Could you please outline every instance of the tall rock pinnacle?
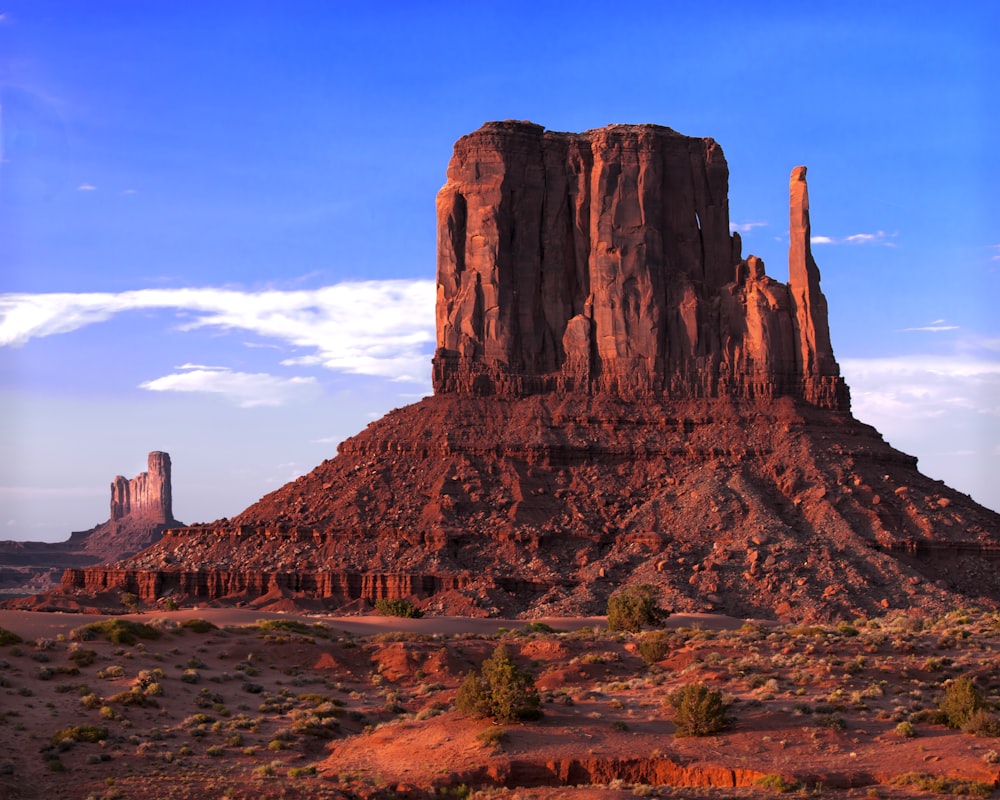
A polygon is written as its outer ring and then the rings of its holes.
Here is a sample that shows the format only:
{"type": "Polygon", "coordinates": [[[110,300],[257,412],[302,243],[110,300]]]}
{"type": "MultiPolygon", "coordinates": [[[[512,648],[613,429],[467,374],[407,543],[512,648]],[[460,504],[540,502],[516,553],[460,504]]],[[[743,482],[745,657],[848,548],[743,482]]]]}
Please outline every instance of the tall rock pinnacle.
{"type": "MultiPolygon", "coordinates": [[[[796,355],[797,366],[804,375],[835,376],[840,372],[834,358],[829,334],[827,302],[820,288],[820,273],[811,253],[811,232],[808,191],[805,165],[792,169],[790,180],[790,217],[789,288],[795,313],[794,321],[799,346],[796,355]]],[[[807,399],[815,402],[806,388],[807,399]]]]}
{"type": "MultiPolygon", "coordinates": [[[[614,395],[623,399],[725,397],[762,398],[793,394],[823,407],[846,409],[850,401],[830,348],[825,305],[805,236],[804,268],[793,271],[794,300],[787,287],[766,277],[760,259],[742,260],[740,237],[729,234],[728,167],[720,146],[713,139],[689,137],[656,125],[615,125],[579,134],[551,132],[529,122],[492,122],[457,141],[446,181],[437,198],[438,236],[437,352],[434,361],[434,391],[513,397],[551,391],[614,395]]],[[[793,221],[793,249],[800,234],[793,221]]]]}
{"type": "Polygon", "coordinates": [[[171,463],[169,453],[154,451],[148,454],[148,471],[140,474],[130,480],[120,475],[115,477],[111,484],[110,521],[114,523],[129,518],[155,524],[176,524],[172,512],[171,463]]]}

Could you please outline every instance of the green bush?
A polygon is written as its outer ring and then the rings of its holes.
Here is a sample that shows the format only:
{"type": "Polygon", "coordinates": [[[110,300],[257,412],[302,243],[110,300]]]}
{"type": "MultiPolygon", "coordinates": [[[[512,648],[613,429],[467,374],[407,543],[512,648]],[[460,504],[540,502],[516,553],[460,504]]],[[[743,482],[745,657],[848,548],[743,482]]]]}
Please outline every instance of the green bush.
{"type": "Polygon", "coordinates": [[[984,709],[980,709],[972,713],[972,714],[966,722],[962,725],[961,729],[963,733],[984,737],[991,737],[995,738],[1000,737],[1000,715],[994,714],[984,709]]]}
{"type": "Polygon", "coordinates": [[[538,719],[541,715],[540,698],[531,675],[517,666],[504,646],[500,645],[495,650],[492,656],[483,662],[481,674],[470,672],[462,683],[456,696],[456,706],[463,713],[478,717],[491,717],[498,722],[538,719]]]}
{"type": "Polygon", "coordinates": [[[796,781],[787,779],[779,773],[769,773],[754,780],[754,784],[762,788],[774,790],[780,793],[785,793],[793,791],[799,788],[799,784],[796,781]]]}
{"type": "Polygon", "coordinates": [[[638,632],[645,626],[657,625],[669,616],[669,612],[657,605],[658,588],[650,584],[640,584],[624,588],[609,598],[607,607],[608,629],[614,631],[638,632]]]}
{"type": "Polygon", "coordinates": [[[715,734],[727,728],[731,721],[728,715],[729,704],[725,702],[721,691],[710,689],[702,683],[692,683],[678,689],[668,695],[667,702],[675,711],[676,736],[706,736],[715,734]]]}
{"type": "Polygon", "coordinates": [[[969,677],[961,676],[948,685],[938,705],[940,711],[944,714],[948,727],[959,729],[968,723],[975,713],[986,709],[986,703],[982,693],[969,677]]]}
{"type": "Polygon", "coordinates": [[[206,620],[199,618],[190,618],[180,623],[180,627],[194,632],[203,634],[218,630],[218,626],[206,620]]]}
{"type": "Polygon", "coordinates": [[[101,637],[108,639],[111,643],[133,645],[140,639],[154,640],[160,638],[161,634],[159,630],[150,625],[117,618],[91,623],[75,629],[70,633],[70,638],[76,641],[89,641],[101,637]]]}
{"type": "Polygon", "coordinates": [[[638,643],[638,651],[640,656],[646,664],[653,664],[664,659],[669,652],[670,638],[669,634],[663,631],[653,631],[644,634],[638,643]]]}
{"type": "Polygon", "coordinates": [[[82,725],[59,730],[54,733],[50,740],[53,745],[63,742],[82,742],[95,743],[107,739],[109,735],[108,728],[86,725],[82,725]]]}
{"type": "Polygon", "coordinates": [[[9,630],[0,627],[0,646],[14,645],[22,643],[23,639],[17,634],[9,630]]]}
{"type": "Polygon", "coordinates": [[[398,599],[378,598],[375,603],[375,608],[377,612],[385,616],[389,616],[407,618],[419,618],[423,616],[423,612],[418,609],[411,601],[404,599],[398,599]]]}

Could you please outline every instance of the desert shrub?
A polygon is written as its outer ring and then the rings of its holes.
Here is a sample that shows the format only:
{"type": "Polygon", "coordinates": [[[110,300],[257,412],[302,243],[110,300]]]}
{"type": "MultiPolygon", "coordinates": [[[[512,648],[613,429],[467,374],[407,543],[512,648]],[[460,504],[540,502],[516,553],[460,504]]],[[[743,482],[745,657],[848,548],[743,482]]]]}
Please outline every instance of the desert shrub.
{"type": "Polygon", "coordinates": [[[141,707],[158,707],[158,702],[147,696],[137,685],[130,689],[107,698],[106,702],[141,707]]]}
{"type": "Polygon", "coordinates": [[[638,643],[638,651],[640,656],[646,664],[652,664],[664,659],[669,652],[670,638],[669,634],[663,631],[653,631],[644,634],[638,643]]]}
{"type": "Polygon", "coordinates": [[[108,739],[109,733],[107,728],[88,725],[82,725],[63,729],[55,732],[49,741],[54,745],[64,742],[81,742],[94,743],[108,739]]]}
{"type": "Polygon", "coordinates": [[[949,727],[958,729],[968,723],[974,714],[986,708],[986,703],[982,693],[970,678],[966,676],[962,676],[949,683],[938,705],[939,709],[943,714],[949,727]]]}
{"type": "Polygon", "coordinates": [[[130,592],[120,594],[119,601],[125,608],[134,613],[138,611],[139,600],[137,596],[130,592]]]}
{"type": "Polygon", "coordinates": [[[486,745],[495,746],[499,746],[508,739],[507,731],[503,728],[494,726],[482,731],[476,735],[476,740],[486,745]]]}
{"type": "Polygon", "coordinates": [[[531,675],[517,666],[504,646],[500,645],[495,650],[492,656],[483,662],[481,674],[470,672],[459,688],[455,704],[463,713],[478,717],[491,717],[498,722],[538,719],[541,715],[540,698],[531,675]]]}
{"type": "Polygon", "coordinates": [[[23,639],[17,634],[0,626],[0,646],[15,645],[22,643],[23,639]]]}
{"type": "Polygon", "coordinates": [[[180,623],[180,628],[203,634],[218,630],[218,626],[206,620],[199,618],[191,618],[180,623]]]}
{"type": "Polygon", "coordinates": [[[769,773],[754,780],[754,784],[763,788],[773,790],[782,793],[792,792],[800,787],[796,781],[787,779],[783,775],[776,773],[769,773]]]}
{"type": "Polygon", "coordinates": [[[978,736],[989,737],[1000,737],[1000,716],[984,709],[980,709],[973,712],[967,721],[962,725],[961,730],[965,733],[978,736]]]}
{"type": "MultiPolygon", "coordinates": [[[[318,633],[322,636],[322,631],[317,630],[317,626],[311,627],[305,623],[298,620],[288,619],[261,619],[256,621],[256,627],[260,630],[266,632],[285,632],[296,633],[306,635],[314,635],[318,633]]],[[[320,626],[324,632],[325,627],[320,626]]]]}
{"type": "Polygon", "coordinates": [[[387,616],[407,618],[419,618],[423,616],[423,612],[418,609],[411,601],[404,599],[398,599],[378,598],[375,603],[375,608],[378,613],[387,616]]]}
{"type": "Polygon", "coordinates": [[[721,691],[710,689],[702,683],[693,683],[684,686],[670,693],[666,701],[675,711],[676,736],[705,736],[717,733],[725,729],[731,722],[728,713],[729,704],[725,702],[721,691]]]}
{"type": "Polygon", "coordinates": [[[68,658],[72,661],[79,667],[84,667],[92,665],[96,659],[97,654],[94,650],[83,648],[73,650],[68,654],[68,658]]]}
{"type": "Polygon", "coordinates": [[[624,588],[609,598],[607,607],[608,629],[614,631],[638,632],[645,626],[658,624],[669,616],[669,612],[659,607],[656,600],[658,589],[651,584],[640,584],[624,588]]]}
{"type": "Polygon", "coordinates": [[[70,638],[76,641],[89,641],[102,637],[108,639],[111,643],[133,645],[140,639],[154,640],[160,638],[161,632],[150,625],[117,618],[113,618],[82,626],[71,631],[70,638]]]}
{"type": "Polygon", "coordinates": [[[940,794],[963,795],[968,794],[983,797],[989,797],[992,793],[992,788],[990,784],[958,778],[951,778],[944,776],[937,776],[926,773],[908,772],[896,776],[889,781],[893,785],[903,787],[911,787],[940,794]]]}
{"type": "Polygon", "coordinates": [[[194,684],[199,682],[200,678],[200,673],[195,669],[186,669],[181,673],[180,679],[182,682],[194,684]]]}
{"type": "Polygon", "coordinates": [[[902,721],[895,727],[894,731],[896,735],[902,738],[912,738],[916,736],[916,731],[913,725],[908,721],[902,721]]]}

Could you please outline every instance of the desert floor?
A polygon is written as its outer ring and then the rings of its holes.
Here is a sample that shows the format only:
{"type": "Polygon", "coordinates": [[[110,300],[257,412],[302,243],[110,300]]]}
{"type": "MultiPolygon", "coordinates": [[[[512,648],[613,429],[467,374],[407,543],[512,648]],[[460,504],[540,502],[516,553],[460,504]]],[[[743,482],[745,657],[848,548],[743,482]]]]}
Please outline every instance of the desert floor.
{"type": "Polygon", "coordinates": [[[766,797],[782,790],[823,797],[920,797],[942,792],[1000,796],[1000,739],[953,730],[939,720],[938,701],[950,682],[969,675],[995,709],[1000,708],[1000,614],[962,610],[935,619],[902,615],[838,625],[775,625],[706,615],[672,616],[662,632],[610,633],[603,618],[525,621],[455,618],[319,617],[216,607],[121,616],[145,627],[138,638],[83,630],[112,618],[88,615],[0,611],[0,628],[22,640],[0,644],[0,798],[171,798],[514,797],[766,797]],[[503,725],[461,714],[453,705],[457,687],[500,644],[535,678],[545,715],[538,721],[503,725]],[[730,727],[710,737],[678,737],[667,694],[689,683],[705,683],[732,701],[730,727]]]}

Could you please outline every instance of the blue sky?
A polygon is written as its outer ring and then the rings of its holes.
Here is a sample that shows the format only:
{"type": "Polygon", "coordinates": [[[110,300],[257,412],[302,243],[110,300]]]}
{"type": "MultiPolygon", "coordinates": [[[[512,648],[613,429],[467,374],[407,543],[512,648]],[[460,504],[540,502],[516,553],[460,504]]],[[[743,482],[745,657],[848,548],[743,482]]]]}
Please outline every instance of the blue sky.
{"type": "Polygon", "coordinates": [[[730,165],[730,210],[748,253],[762,256],[772,277],[787,280],[787,178],[794,165],[808,165],[815,253],[830,306],[833,347],[853,391],[855,416],[876,426],[894,446],[919,457],[922,470],[1000,509],[1000,207],[996,71],[1000,14],[993,3],[631,3],[462,3],[206,2],[6,0],[0,8],[0,538],[58,539],[107,519],[110,478],[142,471],[148,450],[167,450],[174,461],[174,514],[187,523],[229,516],[335,453],[336,444],[385,412],[429,393],[429,360],[433,347],[434,203],[455,139],[491,119],[530,119],[551,129],[579,131],[616,122],[653,122],[720,141],[730,165]]]}

